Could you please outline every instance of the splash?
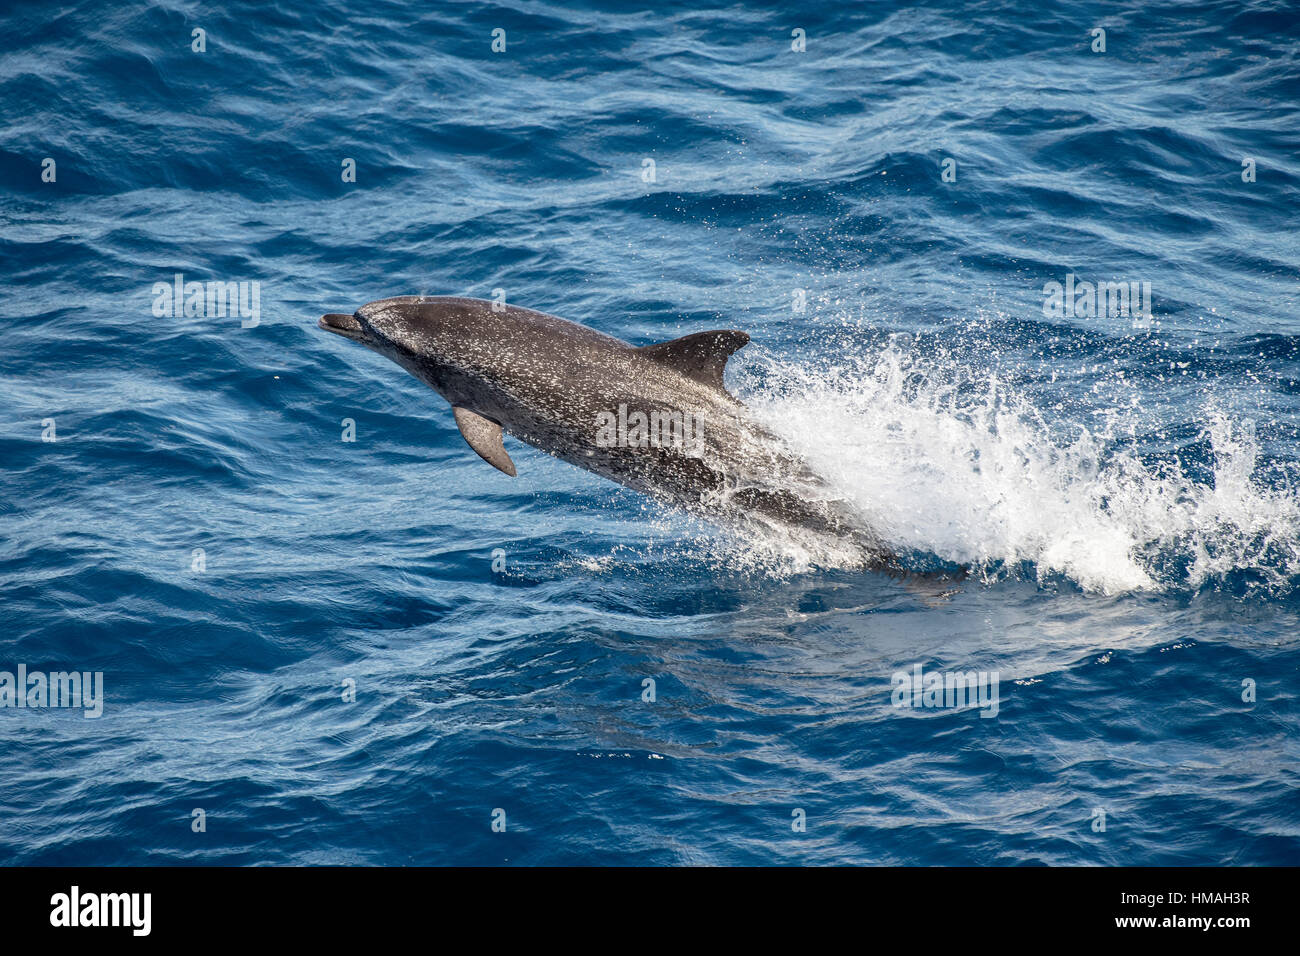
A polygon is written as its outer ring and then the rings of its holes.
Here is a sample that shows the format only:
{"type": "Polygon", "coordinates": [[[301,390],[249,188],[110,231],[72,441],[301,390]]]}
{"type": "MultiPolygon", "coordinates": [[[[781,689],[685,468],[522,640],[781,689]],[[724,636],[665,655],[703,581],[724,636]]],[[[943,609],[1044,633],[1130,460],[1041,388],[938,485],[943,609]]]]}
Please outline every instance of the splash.
{"type": "MultiPolygon", "coordinates": [[[[760,355],[743,397],[754,413],[822,473],[896,549],[970,567],[987,580],[1030,574],[1041,583],[1064,577],[1087,591],[1103,594],[1210,587],[1232,581],[1277,593],[1294,589],[1300,570],[1300,501],[1289,482],[1266,483],[1258,469],[1259,447],[1252,427],[1212,408],[1204,411],[1204,437],[1212,457],[1212,480],[1195,480],[1177,459],[1152,466],[1114,437],[1133,427],[1119,415],[1140,415],[1140,407],[1114,413],[1097,429],[1050,420],[991,372],[973,372],[953,361],[920,356],[906,343],[889,345],[873,355],[824,367],[782,363],[760,355]]],[[[845,556],[813,542],[776,540],[771,535],[750,541],[765,559],[776,556],[788,566],[841,566],[845,556]]]]}

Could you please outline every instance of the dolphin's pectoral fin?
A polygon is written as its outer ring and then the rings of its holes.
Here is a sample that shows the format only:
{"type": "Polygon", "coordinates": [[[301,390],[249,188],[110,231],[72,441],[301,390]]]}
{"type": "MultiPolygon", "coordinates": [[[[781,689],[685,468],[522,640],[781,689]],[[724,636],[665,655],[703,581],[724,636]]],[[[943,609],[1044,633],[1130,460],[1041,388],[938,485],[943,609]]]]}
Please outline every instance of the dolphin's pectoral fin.
{"type": "Polygon", "coordinates": [[[454,406],[453,411],[455,420],[462,435],[471,448],[484,460],[499,470],[512,477],[517,475],[516,467],[504,448],[501,425],[461,406],[454,406]]]}
{"type": "Polygon", "coordinates": [[[750,336],[745,332],[734,330],[715,330],[695,333],[667,342],[642,347],[637,350],[647,357],[666,365],[703,384],[723,389],[723,372],[730,356],[750,341],[750,336]]]}

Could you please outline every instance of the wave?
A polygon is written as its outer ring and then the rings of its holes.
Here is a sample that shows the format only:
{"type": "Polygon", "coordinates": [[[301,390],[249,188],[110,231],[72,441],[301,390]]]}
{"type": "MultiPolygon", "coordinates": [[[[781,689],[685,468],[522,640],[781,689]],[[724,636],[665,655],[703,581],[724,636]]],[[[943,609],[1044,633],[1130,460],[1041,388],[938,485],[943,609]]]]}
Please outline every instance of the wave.
{"type": "MultiPolygon", "coordinates": [[[[1095,425],[1063,422],[1059,409],[1044,410],[998,373],[974,369],[950,355],[923,355],[906,334],[868,356],[812,362],[784,361],[759,353],[744,398],[756,415],[823,474],[897,550],[923,565],[927,559],[967,566],[986,581],[1028,575],[1044,585],[1064,578],[1088,592],[1193,591],[1214,587],[1288,595],[1300,585],[1300,500],[1292,469],[1264,468],[1254,424],[1212,404],[1204,408],[1197,441],[1165,456],[1142,454],[1129,438],[1143,426],[1141,406],[1111,409],[1095,425]]],[[[779,556],[789,566],[842,566],[844,549],[770,538],[748,542],[757,561],[779,556]]]]}

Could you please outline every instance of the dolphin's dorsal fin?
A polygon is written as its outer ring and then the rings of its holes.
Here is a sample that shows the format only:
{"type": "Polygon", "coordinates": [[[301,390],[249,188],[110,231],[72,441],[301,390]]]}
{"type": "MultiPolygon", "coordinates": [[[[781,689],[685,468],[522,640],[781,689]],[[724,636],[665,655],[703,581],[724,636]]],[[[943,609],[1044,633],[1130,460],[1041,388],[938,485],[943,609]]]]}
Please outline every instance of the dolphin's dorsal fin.
{"type": "Polygon", "coordinates": [[[743,331],[731,330],[713,330],[695,333],[663,343],[641,347],[637,351],[649,358],[676,370],[690,378],[703,384],[723,389],[723,372],[730,356],[750,341],[750,336],[743,331]]]}
{"type": "Polygon", "coordinates": [[[504,448],[501,425],[462,406],[454,406],[453,411],[455,420],[462,435],[471,448],[484,460],[509,476],[515,477],[517,473],[515,466],[504,448]]]}

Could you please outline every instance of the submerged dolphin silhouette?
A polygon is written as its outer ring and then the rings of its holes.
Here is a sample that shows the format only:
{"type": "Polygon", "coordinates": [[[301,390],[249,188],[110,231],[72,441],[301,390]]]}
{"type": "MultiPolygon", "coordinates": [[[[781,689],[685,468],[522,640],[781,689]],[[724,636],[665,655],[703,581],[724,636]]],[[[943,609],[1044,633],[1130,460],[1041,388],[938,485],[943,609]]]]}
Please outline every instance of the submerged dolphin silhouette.
{"type": "Polygon", "coordinates": [[[512,477],[517,469],[503,446],[503,430],[551,455],[697,515],[721,520],[754,519],[835,536],[858,547],[868,567],[902,573],[893,555],[841,498],[777,437],[759,424],[723,386],[723,371],[730,356],[749,341],[747,333],[731,330],[706,331],[640,348],[578,324],[532,310],[459,297],[398,296],[368,303],[352,314],[325,314],[319,327],[358,342],[393,360],[449,400],[460,432],[478,456],[512,477]]]}

